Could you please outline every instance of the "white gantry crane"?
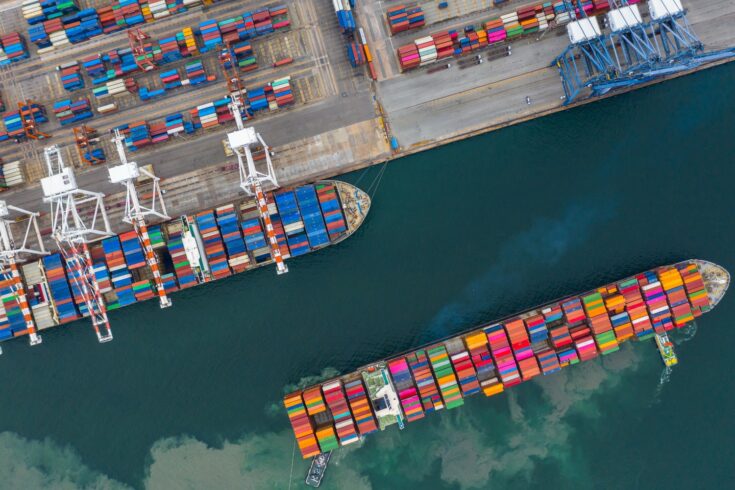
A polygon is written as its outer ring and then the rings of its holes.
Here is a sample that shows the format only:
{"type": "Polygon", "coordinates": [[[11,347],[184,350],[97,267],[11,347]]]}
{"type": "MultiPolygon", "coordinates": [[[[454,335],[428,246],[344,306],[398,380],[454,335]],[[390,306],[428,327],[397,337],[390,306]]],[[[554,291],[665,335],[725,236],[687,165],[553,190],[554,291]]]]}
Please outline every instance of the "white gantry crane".
{"type": "Polygon", "coordinates": [[[42,338],[38,334],[28,301],[25,289],[18,267],[18,261],[21,254],[28,256],[40,256],[49,254],[44,248],[37,222],[38,213],[33,212],[7,204],[5,201],[0,200],[0,266],[3,278],[7,281],[9,288],[15,295],[22,313],[30,341],[30,345],[36,345],[42,343],[42,338]],[[17,226],[26,226],[21,240],[16,241],[13,235],[12,228],[13,223],[17,226]],[[38,248],[34,248],[28,243],[33,233],[38,248]]]}
{"type": "Polygon", "coordinates": [[[277,182],[270,156],[270,149],[258,132],[252,127],[245,128],[242,119],[242,106],[243,102],[241,98],[233,96],[229,108],[235,118],[238,130],[228,133],[228,141],[231,148],[237,157],[239,166],[240,186],[247,194],[256,197],[261,218],[265,227],[272,256],[276,264],[278,274],[287,273],[288,269],[281,254],[274,228],[270,216],[266,194],[262,188],[262,183],[270,183],[275,187],[279,187],[277,182]],[[266,173],[261,172],[256,169],[251,149],[254,146],[262,146],[265,153],[266,163],[266,173]]]}
{"type": "Polygon", "coordinates": [[[59,147],[54,145],[43,150],[49,176],[40,180],[44,196],[44,202],[50,203],[52,216],[52,234],[64,258],[74,284],[86,307],[99,341],[107,342],[113,339],[104,300],[94,273],[92,262],[87,243],[112,235],[103,202],[104,194],[78,189],[73,169],[65,166],[59,147]]]}
{"type": "Polygon", "coordinates": [[[124,137],[116,128],[113,141],[116,146],[120,160],[120,164],[109,168],[109,175],[111,183],[121,183],[127,190],[125,212],[122,220],[134,226],[143,249],[147,263],[152,272],[161,308],[169,307],[172,303],[165,291],[157,257],[154,252],[148,232],[146,217],[154,216],[164,220],[171,219],[167,214],[158,178],[144,168],[139,168],[136,162],[127,161],[124,145],[124,137]],[[152,190],[150,202],[142,204],[135,185],[137,179],[142,176],[147,177],[152,183],[152,190]]]}

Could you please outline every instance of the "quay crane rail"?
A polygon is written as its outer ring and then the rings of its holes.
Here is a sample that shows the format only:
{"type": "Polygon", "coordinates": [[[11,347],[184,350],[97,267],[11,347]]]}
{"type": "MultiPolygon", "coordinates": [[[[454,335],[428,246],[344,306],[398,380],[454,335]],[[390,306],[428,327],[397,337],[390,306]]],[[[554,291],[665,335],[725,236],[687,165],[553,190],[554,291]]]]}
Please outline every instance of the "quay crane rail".
{"type": "Polygon", "coordinates": [[[271,254],[276,264],[278,274],[287,273],[288,269],[282,256],[268,208],[267,197],[262,187],[263,183],[270,183],[275,187],[279,187],[271,160],[270,149],[261,136],[253,127],[244,127],[242,113],[244,106],[243,100],[237,97],[232,97],[229,108],[235,119],[238,130],[228,133],[228,141],[231,148],[238,160],[240,180],[240,187],[249,195],[256,197],[261,219],[264,225],[270,248],[271,254]],[[261,145],[265,153],[266,165],[266,172],[261,172],[256,169],[251,147],[261,145]]]}
{"type": "Polygon", "coordinates": [[[3,279],[8,283],[10,289],[16,297],[28,332],[30,345],[37,345],[41,343],[42,339],[37,330],[28,301],[26,291],[18,269],[18,261],[21,254],[36,256],[48,255],[44,247],[37,222],[38,213],[10,205],[0,199],[0,265],[3,279]],[[17,224],[25,222],[25,231],[21,240],[17,242],[12,232],[12,225],[17,224]],[[33,233],[39,248],[34,248],[28,243],[33,233]]]}
{"type": "Polygon", "coordinates": [[[127,160],[124,145],[124,138],[118,129],[115,128],[113,142],[115,143],[120,160],[120,164],[109,168],[109,178],[112,183],[121,183],[126,189],[126,203],[123,221],[134,226],[136,233],[143,248],[147,264],[151,270],[159,299],[161,308],[169,307],[172,303],[166,293],[160,271],[159,263],[152,246],[145,217],[154,216],[164,220],[171,219],[167,214],[160,186],[160,179],[144,168],[140,168],[136,162],[127,160]],[[152,182],[153,187],[150,202],[143,205],[135,185],[137,179],[142,176],[149,178],[152,182]]]}
{"type": "Polygon", "coordinates": [[[88,246],[90,242],[107,237],[112,236],[103,201],[104,194],[78,189],[73,169],[65,165],[59,147],[54,145],[43,149],[49,176],[40,180],[44,196],[43,200],[51,205],[52,223],[52,235],[64,258],[72,280],[78,294],[86,308],[99,342],[110,342],[113,338],[107,314],[106,305],[96,278],[88,246]],[[82,205],[86,208],[93,206],[92,213],[80,212],[82,205]]]}

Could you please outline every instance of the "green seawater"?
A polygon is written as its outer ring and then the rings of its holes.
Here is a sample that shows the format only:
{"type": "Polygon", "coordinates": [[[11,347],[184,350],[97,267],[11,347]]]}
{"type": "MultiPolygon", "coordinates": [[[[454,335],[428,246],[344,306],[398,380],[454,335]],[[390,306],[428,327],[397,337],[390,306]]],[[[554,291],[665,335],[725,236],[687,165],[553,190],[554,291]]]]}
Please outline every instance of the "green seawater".
{"type": "MultiPolygon", "coordinates": [[[[5,343],[0,363],[0,488],[64,488],[236,489],[300,488],[308,464],[295,455],[293,437],[280,400],[288,386],[333,371],[346,372],[368,362],[565,295],[589,289],[652,267],[692,257],[709,259],[735,271],[735,158],[735,63],[397,161],[387,166],[366,223],[352,238],[335,247],[289,261],[290,273],[279,278],[271,267],[176,294],[173,308],[161,311],[154,300],[111,313],[115,341],[99,346],[87,321],[46,332],[43,345],[31,348],[23,342],[5,343]]],[[[735,327],[735,291],[716,309],[699,320],[696,328],[674,335],[680,362],[667,376],[653,342],[628,344],[619,352],[516,387],[501,396],[469,398],[463,407],[369,437],[362,446],[336,451],[323,485],[327,489],[609,488],[672,489],[727,488],[735,485],[735,392],[731,378],[735,327]]],[[[367,188],[381,168],[346,175],[345,179],[367,188]]]]}

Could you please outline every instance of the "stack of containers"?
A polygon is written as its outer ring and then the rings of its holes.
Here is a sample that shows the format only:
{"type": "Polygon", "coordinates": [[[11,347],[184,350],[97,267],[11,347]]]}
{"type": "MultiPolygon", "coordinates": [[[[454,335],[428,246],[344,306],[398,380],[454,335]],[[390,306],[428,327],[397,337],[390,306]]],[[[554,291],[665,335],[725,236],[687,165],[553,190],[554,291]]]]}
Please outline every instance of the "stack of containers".
{"type": "Polygon", "coordinates": [[[135,231],[129,231],[118,236],[121,242],[125,260],[129,270],[132,270],[140,268],[146,265],[145,257],[142,250],[139,239],[135,231]]]}
{"type": "Polygon", "coordinates": [[[519,36],[523,34],[523,28],[520,23],[517,12],[510,12],[512,13],[505,14],[500,17],[504,25],[508,38],[513,38],[519,36]]]}
{"type": "Polygon", "coordinates": [[[100,23],[98,13],[93,9],[86,9],[76,14],[64,17],[63,20],[65,32],[70,43],[77,43],[85,41],[104,32],[100,23]]]}
{"type": "Polygon", "coordinates": [[[127,148],[132,151],[136,151],[141,147],[152,144],[152,140],[149,127],[147,121],[140,121],[135,123],[121,127],[122,132],[126,134],[125,141],[127,148]]]}
{"type": "Polygon", "coordinates": [[[242,23],[242,16],[237,17],[223,20],[218,23],[218,26],[225,44],[234,42],[240,39],[237,30],[238,25],[242,23]]]}
{"type": "Polygon", "coordinates": [[[217,20],[206,20],[199,25],[199,31],[203,41],[204,47],[201,52],[208,51],[223,43],[217,20]]]}
{"type": "Polygon", "coordinates": [[[610,319],[616,339],[620,343],[632,338],[634,334],[632,324],[629,316],[625,309],[625,299],[616,286],[613,285],[608,288],[608,294],[605,298],[605,306],[610,314],[610,319]]]}
{"type": "Polygon", "coordinates": [[[577,298],[573,298],[562,303],[562,307],[565,313],[566,320],[570,327],[570,333],[574,342],[575,347],[582,361],[588,360],[596,356],[597,352],[594,341],[591,335],[591,329],[585,322],[586,318],[581,301],[577,298]]]}
{"type": "Polygon", "coordinates": [[[20,115],[17,111],[4,114],[3,121],[7,134],[6,132],[8,138],[14,138],[18,140],[22,139],[25,135],[25,133],[20,115]]]}
{"type": "Polygon", "coordinates": [[[391,33],[394,34],[404,31],[421,27],[425,25],[425,20],[423,11],[420,6],[407,7],[404,5],[397,5],[397,6],[389,8],[386,14],[391,33]]]}
{"type": "Polygon", "coordinates": [[[261,225],[260,216],[258,206],[256,200],[249,200],[241,203],[241,214],[242,218],[241,225],[242,231],[245,238],[245,246],[248,252],[250,252],[254,258],[256,263],[261,263],[271,258],[270,249],[261,225]]]}
{"type": "Polygon", "coordinates": [[[166,244],[172,259],[176,276],[181,289],[197,285],[197,281],[186,254],[182,239],[182,222],[178,220],[168,224],[167,229],[168,240],[166,244]]]}
{"type": "Polygon", "coordinates": [[[151,282],[151,281],[146,279],[132,283],[132,290],[135,297],[137,301],[144,301],[153,298],[155,295],[151,282]]]}
{"type": "Polygon", "coordinates": [[[3,163],[0,166],[0,188],[4,189],[25,183],[25,179],[20,161],[12,161],[14,162],[3,163]]]}
{"type": "Polygon", "coordinates": [[[59,18],[67,14],[73,13],[78,11],[78,7],[74,0],[24,0],[21,6],[21,13],[31,26],[50,19],[59,18]]]}
{"type": "Polygon", "coordinates": [[[184,121],[183,116],[179,113],[165,116],[165,123],[166,131],[169,136],[172,136],[184,131],[184,121]]]}
{"type": "Polygon", "coordinates": [[[318,441],[321,452],[328,452],[337,449],[339,446],[338,440],[334,430],[334,428],[331,424],[319,427],[316,432],[316,437],[318,441]]]}
{"type": "Polygon", "coordinates": [[[69,99],[62,100],[54,103],[53,108],[54,113],[59,123],[63,126],[76,123],[79,121],[93,117],[90,103],[88,98],[83,98],[73,102],[69,99]]]}
{"type": "Polygon", "coordinates": [[[370,433],[377,431],[378,427],[374,417],[364,384],[361,378],[359,377],[345,382],[344,386],[348,401],[360,435],[364,436],[370,433]]]}
{"type": "Polygon", "coordinates": [[[625,308],[630,318],[635,334],[640,340],[644,340],[653,336],[653,327],[650,321],[646,307],[640,292],[639,284],[636,278],[632,278],[618,283],[618,290],[623,294],[626,304],[625,308]]]}
{"type": "Polygon", "coordinates": [[[547,307],[541,312],[544,316],[553,347],[558,351],[572,343],[572,339],[568,327],[565,322],[562,307],[558,305],[547,307]]]}
{"type": "Polygon", "coordinates": [[[532,346],[544,342],[548,339],[548,332],[545,320],[543,315],[537,314],[525,319],[525,321],[532,346]]]}
{"type": "Polygon", "coordinates": [[[159,46],[161,53],[161,57],[158,63],[163,64],[169,63],[180,60],[183,56],[188,54],[188,52],[182,53],[180,46],[180,42],[184,43],[184,38],[183,33],[177,33],[176,35],[159,40],[159,46]]]}
{"type": "Polygon", "coordinates": [[[638,276],[638,278],[651,319],[653,323],[654,331],[658,333],[662,333],[673,328],[673,323],[671,315],[663,289],[659,280],[654,272],[650,271],[638,276]]]}
{"type": "Polygon", "coordinates": [[[679,269],[682,276],[687,294],[692,307],[692,312],[695,318],[699,317],[703,313],[710,311],[711,307],[706,289],[697,265],[693,263],[679,269]]]}
{"type": "Polygon", "coordinates": [[[356,67],[363,65],[366,61],[365,54],[362,45],[353,41],[346,44],[347,55],[350,62],[351,66],[356,67]]]}
{"type": "Polygon", "coordinates": [[[191,56],[196,55],[198,51],[198,47],[196,41],[193,31],[190,27],[185,27],[187,28],[182,29],[181,33],[176,35],[178,40],[184,44],[185,54],[191,56]]]}
{"type": "Polygon", "coordinates": [[[28,58],[29,54],[26,48],[24,40],[21,37],[17,32],[11,32],[11,33],[0,35],[0,66],[5,66],[28,58]]]}
{"type": "Polygon", "coordinates": [[[227,257],[221,235],[216,223],[215,217],[213,211],[206,211],[196,214],[196,222],[199,229],[204,246],[204,250],[211,273],[215,280],[230,276],[232,273],[228,265],[227,257]]]}
{"type": "Polygon", "coordinates": [[[316,440],[312,423],[307,413],[300,393],[297,392],[284,396],[284,404],[297,441],[297,443],[302,455],[304,459],[318,455],[321,452],[316,440]]]}
{"type": "Polygon", "coordinates": [[[410,367],[420,395],[424,411],[428,413],[444,408],[444,403],[439,393],[438,387],[432,374],[428,358],[424,350],[418,350],[408,355],[407,360],[410,367]]]}
{"type": "Polygon", "coordinates": [[[167,7],[166,0],[150,0],[148,4],[149,9],[151,16],[155,19],[160,19],[168,16],[171,14],[167,7]]]}
{"type": "Polygon", "coordinates": [[[427,352],[442,398],[447,409],[452,409],[460,406],[464,403],[456,377],[452,368],[446,348],[442,345],[438,345],[427,350],[427,352]]]}
{"type": "Polygon", "coordinates": [[[294,193],[291,190],[274,194],[276,202],[286,235],[291,256],[295,257],[309,252],[309,243],[304,229],[304,224],[301,217],[294,193]]]}
{"type": "Polygon", "coordinates": [[[128,269],[120,243],[118,235],[103,240],[102,245],[105,255],[106,262],[111,275],[113,289],[118,299],[117,304],[109,306],[110,308],[127,306],[136,302],[132,286],[132,275],[128,269]]]}
{"type": "Polygon", "coordinates": [[[505,324],[505,328],[513,350],[514,355],[524,381],[526,381],[540,374],[538,365],[532,351],[524,322],[522,319],[515,319],[505,324]]]}
{"type": "Polygon", "coordinates": [[[257,88],[255,89],[250,89],[247,94],[248,102],[251,111],[256,111],[263,110],[268,108],[268,101],[267,101],[264,88],[257,88]]]}
{"type": "Polygon", "coordinates": [[[517,18],[517,22],[521,25],[524,34],[526,34],[538,31],[540,27],[538,19],[536,17],[536,7],[532,5],[519,8],[516,12],[517,18]]]}
{"type": "Polygon", "coordinates": [[[201,60],[187,62],[185,66],[186,77],[189,84],[193,86],[208,82],[209,81],[201,60]]]}
{"type": "Polygon", "coordinates": [[[275,200],[273,193],[268,194],[268,210],[282,257],[286,259],[290,257],[290,251],[288,247],[287,237],[285,231],[275,200]]]}
{"type": "Polygon", "coordinates": [[[599,291],[582,298],[592,332],[599,351],[604,355],[620,350],[614,332],[603,299],[602,295],[599,291]]]}
{"type": "Polygon", "coordinates": [[[405,358],[389,361],[388,366],[395,388],[400,400],[407,421],[410,422],[423,418],[424,414],[419,396],[405,358]]]}
{"type": "Polygon", "coordinates": [[[196,117],[198,118],[202,128],[205,129],[212,127],[218,126],[219,122],[218,124],[216,109],[214,103],[210,102],[196,107],[193,112],[195,112],[196,117]]]}
{"type": "Polygon", "coordinates": [[[275,28],[273,24],[270,12],[268,8],[260,8],[252,13],[252,19],[254,23],[256,34],[259,36],[268,34],[273,32],[275,28]]]}
{"type": "Polygon", "coordinates": [[[340,444],[344,446],[358,441],[359,438],[351,412],[345,396],[341,380],[338,379],[321,385],[325,400],[334,419],[334,423],[339,439],[340,444]]]}
{"type": "Polygon", "coordinates": [[[329,244],[329,240],[314,186],[309,184],[297,188],[295,194],[298,200],[298,204],[305,228],[310,247],[313,250],[320,248],[329,244]]]}
{"type": "Polygon", "coordinates": [[[217,117],[218,124],[223,124],[233,120],[234,116],[229,109],[228,105],[231,99],[228,97],[222,97],[224,98],[213,101],[213,103],[217,117]]]}
{"type": "Polygon", "coordinates": [[[350,33],[354,31],[356,27],[356,24],[350,4],[350,0],[332,0],[335,12],[337,16],[338,23],[343,33],[350,33]]]}
{"type": "Polygon", "coordinates": [[[26,333],[26,325],[20,305],[11,281],[5,278],[10,277],[10,269],[3,267],[0,272],[2,272],[0,282],[0,338],[12,336],[18,336],[26,333]]]}
{"type": "Polygon", "coordinates": [[[228,263],[231,269],[236,273],[242,272],[248,268],[250,264],[250,260],[246,250],[244,241],[238,225],[238,218],[235,212],[234,205],[230,204],[216,209],[217,225],[219,226],[229,259],[228,263]]]}
{"type": "Polygon", "coordinates": [[[484,328],[483,330],[487,337],[491,352],[496,364],[498,372],[505,387],[509,387],[519,383],[522,381],[514,358],[510,346],[506,332],[503,326],[499,324],[495,324],[484,328]]]}
{"type": "Polygon", "coordinates": [[[151,135],[152,143],[155,144],[167,141],[169,138],[165,121],[154,123],[150,123],[150,131],[151,135]]]}
{"type": "Polygon", "coordinates": [[[672,311],[674,323],[678,328],[682,327],[695,320],[684,289],[684,284],[681,276],[679,272],[676,268],[668,268],[659,271],[658,275],[672,311]]]}
{"type": "Polygon", "coordinates": [[[561,367],[565,367],[571,365],[577,364],[580,360],[577,352],[574,346],[573,346],[563,348],[557,352],[558,357],[559,361],[561,367]]]}
{"type": "Polygon", "coordinates": [[[503,391],[503,386],[498,379],[494,363],[487,344],[487,337],[483,331],[479,331],[465,336],[464,341],[471,357],[471,360],[476,370],[480,388],[486,396],[491,396],[499,393],[503,391]]]}
{"type": "Polygon", "coordinates": [[[290,76],[274,80],[271,85],[274,94],[277,107],[280,108],[290,105],[294,103],[294,98],[290,84],[290,76]]]}
{"type": "Polygon", "coordinates": [[[269,13],[271,17],[272,26],[274,30],[277,30],[289,27],[291,22],[288,19],[288,9],[286,5],[280,5],[269,8],[269,13]]]}
{"type": "Polygon", "coordinates": [[[163,86],[164,90],[170,90],[181,86],[181,78],[177,70],[173,69],[174,70],[167,70],[159,74],[159,77],[163,86]]]}
{"type": "Polygon", "coordinates": [[[477,374],[471,360],[469,353],[465,350],[456,351],[453,349],[450,357],[454,370],[456,373],[463,396],[466,397],[480,392],[480,385],[478,379],[477,374]]]}
{"type": "Polygon", "coordinates": [[[459,45],[455,48],[454,53],[456,55],[462,55],[479,49],[487,45],[487,35],[486,31],[482,30],[478,32],[474,30],[474,27],[466,29],[466,33],[464,37],[459,38],[459,45]]]}
{"type": "Polygon", "coordinates": [[[435,62],[437,59],[437,48],[432,37],[427,35],[426,37],[420,38],[415,41],[416,48],[417,48],[420,60],[419,62],[419,66],[423,66],[435,62]]]}
{"type": "Polygon", "coordinates": [[[44,275],[47,279],[54,308],[58,316],[58,320],[61,325],[78,319],[80,315],[77,311],[72,298],[69,284],[60,254],[51,254],[43,257],[42,261],[43,265],[44,275]]]}
{"type": "Polygon", "coordinates": [[[505,29],[504,24],[502,19],[498,18],[489,21],[484,24],[484,28],[487,34],[487,39],[489,44],[497,43],[504,41],[507,37],[507,32],[505,29]]]}
{"type": "Polygon", "coordinates": [[[315,187],[330,240],[333,242],[343,235],[347,231],[347,227],[338,197],[336,187],[330,183],[317,183],[315,187]]]}
{"type": "Polygon", "coordinates": [[[400,47],[397,51],[400,66],[402,71],[404,71],[420,66],[421,61],[417,45],[415,43],[400,47]]]}
{"type": "Polygon", "coordinates": [[[73,91],[84,88],[85,84],[80,72],[81,68],[77,62],[74,61],[58,67],[59,75],[60,80],[64,89],[68,91],[73,91]]]}
{"type": "MultiPolygon", "coordinates": [[[[38,47],[39,54],[42,54],[53,49],[53,46],[51,40],[44,24],[32,25],[28,30],[28,36],[30,41],[38,47]]],[[[47,22],[52,29],[55,22],[47,22]]]]}
{"type": "MultiPolygon", "coordinates": [[[[106,72],[105,66],[104,66],[101,55],[97,54],[82,58],[81,63],[88,75],[93,81],[93,83],[102,77],[106,72]]],[[[106,80],[105,76],[102,80],[106,80]]]]}

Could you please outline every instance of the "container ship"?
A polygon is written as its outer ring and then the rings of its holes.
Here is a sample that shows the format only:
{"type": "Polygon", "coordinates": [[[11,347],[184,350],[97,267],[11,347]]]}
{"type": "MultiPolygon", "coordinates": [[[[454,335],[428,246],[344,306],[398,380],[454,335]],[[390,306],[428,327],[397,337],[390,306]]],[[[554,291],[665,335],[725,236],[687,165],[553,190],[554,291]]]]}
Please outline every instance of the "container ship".
{"type": "Polygon", "coordinates": [[[499,395],[506,389],[539,376],[551,374],[573,365],[619,351],[621,342],[654,339],[667,367],[676,364],[676,357],[667,332],[686,326],[719,303],[729,286],[730,276],[724,268],[704,260],[688,260],[675,264],[656,268],[578,295],[571,296],[492,323],[477,327],[467,332],[360,368],[353,372],[284,396],[284,404],[303,458],[309,458],[358,441],[369,434],[396,424],[401,428],[433,412],[462,406],[466,397],[481,393],[487,396],[499,395]]]}
{"type": "MultiPolygon", "coordinates": [[[[274,263],[255,197],[243,200],[148,227],[152,248],[157,257],[164,286],[167,294],[274,263]]],[[[268,193],[268,209],[282,258],[295,257],[339,243],[351,235],[361,226],[371,206],[370,197],[356,186],[340,181],[321,181],[316,183],[268,193]]],[[[0,341],[30,335],[23,311],[30,312],[38,330],[66,324],[90,315],[88,309],[63,257],[57,253],[44,256],[39,260],[26,263],[17,268],[25,287],[28,308],[22,308],[17,297],[11,271],[4,270],[0,287],[0,341]]],[[[156,297],[153,272],[147,264],[141,244],[135,229],[91,244],[89,248],[96,278],[109,311],[156,297]]]]}

